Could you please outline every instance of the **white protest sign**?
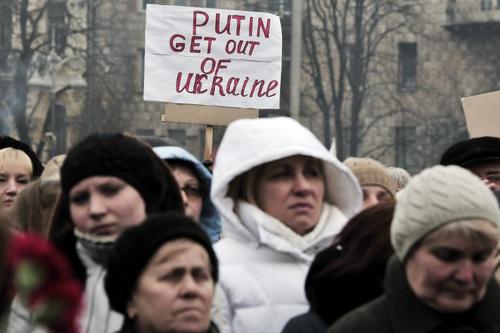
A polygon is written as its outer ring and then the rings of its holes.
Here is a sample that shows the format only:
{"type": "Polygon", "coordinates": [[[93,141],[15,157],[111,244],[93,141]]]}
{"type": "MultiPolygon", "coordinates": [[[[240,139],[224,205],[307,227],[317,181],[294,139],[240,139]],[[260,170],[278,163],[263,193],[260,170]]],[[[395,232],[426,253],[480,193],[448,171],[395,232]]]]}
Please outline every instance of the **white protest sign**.
{"type": "Polygon", "coordinates": [[[146,13],[144,100],[177,103],[224,106],[263,109],[279,109],[281,70],[282,38],[280,21],[278,16],[266,13],[190,7],[155,5],[148,4],[146,13]]]}

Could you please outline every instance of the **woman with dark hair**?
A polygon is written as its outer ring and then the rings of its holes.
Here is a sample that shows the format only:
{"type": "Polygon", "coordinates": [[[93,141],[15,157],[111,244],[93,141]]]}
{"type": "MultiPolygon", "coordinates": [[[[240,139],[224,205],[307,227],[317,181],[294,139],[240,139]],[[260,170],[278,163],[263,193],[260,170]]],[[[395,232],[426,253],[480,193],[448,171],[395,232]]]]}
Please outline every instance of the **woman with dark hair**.
{"type": "Polygon", "coordinates": [[[169,165],[179,185],[185,207],[185,213],[199,223],[211,238],[212,242],[219,241],[221,234],[221,224],[220,217],[215,207],[210,198],[210,192],[212,180],[212,175],[209,171],[199,160],[186,150],[180,147],[170,146],[163,146],[159,147],[154,147],[153,151],[169,165]]]}
{"type": "MultiPolygon", "coordinates": [[[[85,305],[80,318],[80,328],[82,332],[96,332],[103,333],[114,332],[120,328],[123,320],[121,315],[111,310],[104,290],[103,283],[109,253],[115,241],[122,231],[133,225],[140,224],[148,214],[170,210],[184,212],[182,202],[176,181],[165,163],[155,155],[151,148],[144,143],[132,137],[121,134],[95,134],[87,137],[70,149],[61,169],[61,194],[55,210],[50,233],[50,238],[70,262],[75,273],[85,287],[84,301],[85,305]]],[[[32,323],[31,315],[21,303],[15,302],[12,308],[9,324],[8,332],[28,332],[32,323]]]]}
{"type": "Polygon", "coordinates": [[[494,195],[477,176],[462,168],[455,166],[436,166],[425,170],[413,178],[398,197],[390,233],[395,255],[389,260],[386,271],[384,295],[348,313],[335,322],[328,332],[335,333],[405,333],[409,332],[428,333],[445,332],[500,333],[500,289],[494,277],[500,222],[500,211],[494,195]]]}
{"type": "Polygon", "coordinates": [[[394,210],[394,201],[375,205],[359,213],[351,219],[338,235],[333,245],[319,253],[315,258],[307,276],[305,286],[306,296],[310,305],[310,312],[293,318],[289,321],[283,332],[288,333],[324,332],[334,321],[353,309],[383,294],[383,282],[386,264],[393,251],[390,241],[390,227],[394,210]]]}
{"type": "Polygon", "coordinates": [[[210,240],[204,231],[193,219],[182,214],[169,212],[150,216],[141,224],[128,229],[121,235],[111,253],[105,283],[105,289],[113,309],[123,314],[125,321],[120,333],[172,333],[176,332],[191,333],[217,333],[219,329],[211,322],[210,311],[215,288],[218,278],[218,262],[210,240]]]}

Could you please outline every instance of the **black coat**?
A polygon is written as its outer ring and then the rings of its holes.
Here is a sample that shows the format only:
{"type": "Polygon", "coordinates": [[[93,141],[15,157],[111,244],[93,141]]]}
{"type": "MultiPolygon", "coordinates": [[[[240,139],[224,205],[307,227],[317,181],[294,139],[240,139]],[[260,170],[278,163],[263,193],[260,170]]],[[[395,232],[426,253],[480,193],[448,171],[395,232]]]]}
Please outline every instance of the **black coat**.
{"type": "MultiPolygon", "coordinates": [[[[133,322],[129,320],[125,320],[123,325],[121,329],[114,333],[141,333],[139,332],[138,332],[133,324],[133,322]]],[[[219,333],[219,331],[217,327],[214,323],[211,323],[211,325],[209,329],[206,333],[219,333]]]]}
{"type": "Polygon", "coordinates": [[[380,296],[384,293],[382,279],[384,267],[380,267],[380,272],[359,272],[343,273],[333,272],[323,273],[322,271],[332,263],[343,255],[343,252],[332,246],[322,251],[315,257],[307,276],[305,286],[306,295],[311,307],[310,312],[292,318],[287,324],[282,333],[291,333],[298,332],[309,333],[324,332],[339,318],[350,311],[380,296]]]}
{"type": "Polygon", "coordinates": [[[328,325],[326,324],[324,320],[315,313],[311,311],[310,312],[297,316],[291,319],[286,325],[282,331],[282,333],[324,333],[328,329],[328,325]]]}
{"type": "Polygon", "coordinates": [[[358,308],[339,319],[328,331],[328,333],[447,333],[500,333],[500,288],[494,278],[490,281],[486,294],[482,301],[466,313],[462,313],[450,316],[435,311],[428,307],[417,298],[411,289],[407,281],[404,266],[399,260],[394,257],[389,262],[386,278],[386,294],[367,304],[358,308]]]}

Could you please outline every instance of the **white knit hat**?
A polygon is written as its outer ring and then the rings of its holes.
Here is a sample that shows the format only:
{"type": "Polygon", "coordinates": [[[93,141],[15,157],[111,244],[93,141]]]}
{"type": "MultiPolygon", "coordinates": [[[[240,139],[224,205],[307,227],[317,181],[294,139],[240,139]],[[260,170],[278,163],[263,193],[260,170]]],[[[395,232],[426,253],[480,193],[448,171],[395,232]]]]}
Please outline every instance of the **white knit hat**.
{"type": "Polygon", "coordinates": [[[399,193],[391,229],[391,242],[397,255],[401,261],[405,260],[410,250],[418,241],[431,232],[447,223],[477,219],[491,221],[498,229],[500,225],[500,211],[497,200],[493,194],[478,177],[467,170],[457,166],[436,166],[428,169],[413,177],[405,189],[399,193]]]}

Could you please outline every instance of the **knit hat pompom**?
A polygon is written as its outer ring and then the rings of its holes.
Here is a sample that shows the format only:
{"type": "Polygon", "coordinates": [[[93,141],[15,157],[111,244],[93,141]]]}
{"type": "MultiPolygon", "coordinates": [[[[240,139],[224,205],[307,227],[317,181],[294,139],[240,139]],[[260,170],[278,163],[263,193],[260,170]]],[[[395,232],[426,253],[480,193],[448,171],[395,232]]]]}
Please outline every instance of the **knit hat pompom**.
{"type": "Polygon", "coordinates": [[[361,186],[379,186],[385,189],[394,196],[395,190],[395,184],[388,171],[386,167],[382,164],[374,159],[368,158],[348,157],[344,162],[345,165],[349,167],[354,174],[358,180],[361,186]]]}
{"type": "Polygon", "coordinates": [[[393,221],[391,227],[391,242],[399,259],[404,262],[412,248],[428,234],[446,224],[466,220],[485,220],[491,222],[498,228],[500,227],[500,212],[497,201],[492,191],[488,189],[478,177],[467,170],[457,166],[434,166],[423,171],[412,178],[407,186],[399,193],[393,221]]]}
{"type": "Polygon", "coordinates": [[[141,224],[125,230],[116,242],[109,258],[107,274],[105,278],[104,286],[112,309],[126,315],[127,305],[135,289],[138,279],[158,249],[168,242],[183,239],[188,239],[202,246],[208,254],[210,260],[211,272],[214,283],[218,282],[218,261],[208,236],[200,226],[192,219],[182,214],[174,212],[168,212],[150,216],[141,224]]]}
{"type": "Polygon", "coordinates": [[[135,138],[121,133],[115,134],[93,134],[85,138],[73,147],[68,153],[61,170],[61,184],[63,195],[68,196],[71,188],[84,179],[94,176],[112,176],[122,179],[138,191],[146,204],[147,213],[169,210],[183,211],[182,201],[178,187],[174,177],[163,161],[159,159],[149,146],[135,138]]]}

